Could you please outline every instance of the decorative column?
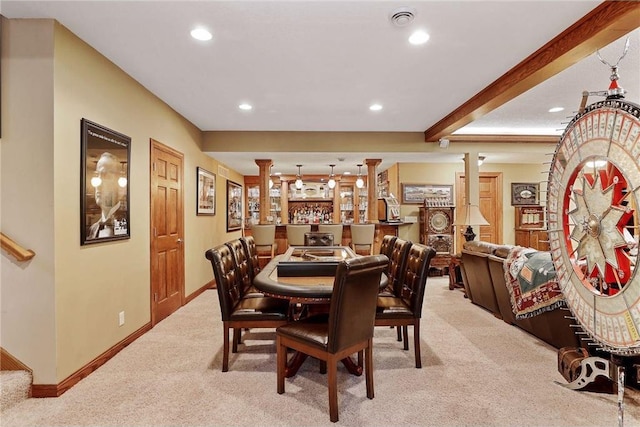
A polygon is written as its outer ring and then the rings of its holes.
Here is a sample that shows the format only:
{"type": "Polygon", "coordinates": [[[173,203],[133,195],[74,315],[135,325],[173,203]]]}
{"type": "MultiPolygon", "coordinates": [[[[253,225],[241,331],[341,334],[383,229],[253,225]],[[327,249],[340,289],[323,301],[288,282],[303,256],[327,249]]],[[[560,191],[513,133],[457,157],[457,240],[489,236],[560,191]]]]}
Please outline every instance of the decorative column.
{"type": "Polygon", "coordinates": [[[369,222],[378,222],[377,201],[377,178],[376,167],[383,161],[380,159],[365,159],[365,163],[367,166],[367,214],[369,222]]]}
{"type": "Polygon", "coordinates": [[[270,211],[269,209],[270,205],[269,190],[270,192],[269,186],[270,170],[273,163],[271,159],[256,159],[255,161],[259,168],[259,201],[260,205],[259,218],[259,223],[263,224],[267,223],[267,217],[270,211]]]}

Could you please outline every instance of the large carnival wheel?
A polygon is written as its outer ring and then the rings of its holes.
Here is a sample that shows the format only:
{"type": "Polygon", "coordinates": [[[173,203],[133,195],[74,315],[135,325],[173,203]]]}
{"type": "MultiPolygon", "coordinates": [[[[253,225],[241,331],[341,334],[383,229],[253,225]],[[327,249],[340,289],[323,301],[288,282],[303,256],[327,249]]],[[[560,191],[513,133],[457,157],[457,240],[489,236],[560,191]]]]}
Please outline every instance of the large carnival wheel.
{"type": "Polygon", "coordinates": [[[640,206],[640,106],[620,99],[608,99],[589,106],[570,122],[561,138],[554,155],[549,174],[547,192],[547,202],[550,248],[559,283],[569,308],[584,330],[607,351],[620,355],[640,355],[640,276],[637,263],[637,248],[631,249],[625,230],[636,236],[639,232],[637,210],[640,206]]]}

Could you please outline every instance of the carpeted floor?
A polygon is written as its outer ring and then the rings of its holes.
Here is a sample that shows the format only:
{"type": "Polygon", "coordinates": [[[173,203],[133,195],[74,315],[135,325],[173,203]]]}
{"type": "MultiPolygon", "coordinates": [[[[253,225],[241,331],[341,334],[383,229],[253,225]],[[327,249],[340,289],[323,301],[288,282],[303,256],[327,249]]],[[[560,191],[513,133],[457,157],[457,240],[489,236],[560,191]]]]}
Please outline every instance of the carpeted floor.
{"type": "MultiPolygon", "coordinates": [[[[395,331],[389,328],[376,328],[374,341],[375,399],[367,400],[364,378],[351,376],[342,368],[339,373],[339,425],[355,426],[618,426],[616,395],[571,391],[554,382],[566,383],[557,371],[556,350],[517,328],[506,324],[464,298],[460,291],[448,291],[446,278],[428,278],[422,324],[423,369],[414,368],[413,345],[407,353],[395,339],[395,331]]],[[[317,361],[307,360],[296,377],[286,380],[286,393],[276,394],[274,331],[254,330],[247,333],[239,353],[231,355],[229,372],[221,373],[222,328],[216,292],[207,291],[154,328],[59,398],[29,399],[1,413],[1,426],[310,426],[329,425],[326,375],[319,374],[317,361]]],[[[640,398],[636,392],[628,391],[625,401],[625,426],[640,426],[640,398]]]]}

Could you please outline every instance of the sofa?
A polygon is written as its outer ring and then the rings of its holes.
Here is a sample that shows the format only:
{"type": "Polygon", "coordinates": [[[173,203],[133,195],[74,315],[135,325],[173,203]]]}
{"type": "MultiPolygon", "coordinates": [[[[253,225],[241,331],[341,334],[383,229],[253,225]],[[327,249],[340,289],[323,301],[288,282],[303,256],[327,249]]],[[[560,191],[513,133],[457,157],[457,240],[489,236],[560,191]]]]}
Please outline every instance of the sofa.
{"type": "Polygon", "coordinates": [[[460,254],[460,267],[466,295],[471,302],[489,311],[496,317],[508,323],[516,326],[557,348],[572,346],[581,347],[579,336],[575,333],[579,328],[571,327],[575,322],[567,318],[571,314],[566,307],[559,307],[524,318],[517,319],[512,306],[511,298],[505,274],[505,261],[515,246],[511,245],[502,245],[479,241],[466,241],[460,254]]]}

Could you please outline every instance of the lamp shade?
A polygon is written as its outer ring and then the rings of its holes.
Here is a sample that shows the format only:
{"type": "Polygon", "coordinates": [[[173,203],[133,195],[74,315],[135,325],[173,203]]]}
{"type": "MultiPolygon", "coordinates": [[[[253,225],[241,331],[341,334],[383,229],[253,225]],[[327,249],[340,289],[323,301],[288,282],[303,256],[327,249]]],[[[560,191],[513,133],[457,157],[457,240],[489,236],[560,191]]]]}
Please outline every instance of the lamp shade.
{"type": "Polygon", "coordinates": [[[479,207],[476,205],[467,204],[457,217],[454,225],[464,226],[473,225],[489,225],[489,222],[485,218],[480,211],[479,207]]]}

